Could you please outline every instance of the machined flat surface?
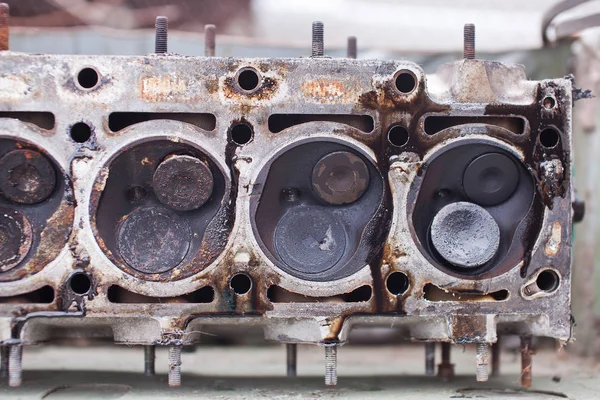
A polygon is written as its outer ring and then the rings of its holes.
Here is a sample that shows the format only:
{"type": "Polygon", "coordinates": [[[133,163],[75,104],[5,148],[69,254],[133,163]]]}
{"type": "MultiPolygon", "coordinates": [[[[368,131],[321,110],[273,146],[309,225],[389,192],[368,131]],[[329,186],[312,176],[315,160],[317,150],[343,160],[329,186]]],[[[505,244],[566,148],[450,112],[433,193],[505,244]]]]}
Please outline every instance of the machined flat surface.
{"type": "MultiPolygon", "coordinates": [[[[594,399],[600,396],[600,368],[595,364],[562,351],[543,350],[534,356],[533,373],[533,386],[527,393],[519,390],[520,357],[519,353],[506,351],[502,354],[501,375],[484,384],[475,382],[475,356],[473,347],[453,346],[451,353],[457,376],[454,380],[447,382],[424,375],[424,346],[420,344],[395,346],[344,346],[338,350],[338,387],[326,387],[323,382],[324,364],[324,350],[316,346],[298,346],[298,378],[285,378],[285,347],[277,345],[251,347],[229,346],[200,347],[193,353],[182,353],[182,388],[168,389],[166,375],[167,369],[166,348],[157,349],[156,376],[148,378],[143,376],[143,352],[141,348],[120,346],[74,347],[27,347],[24,352],[25,373],[22,387],[15,389],[8,388],[4,380],[0,386],[0,399],[55,399],[76,398],[131,399],[150,398],[165,399],[188,398],[237,399],[327,399],[331,398],[358,399],[445,399],[452,398],[549,399],[560,398],[579,399],[594,399]],[[556,394],[545,394],[535,391],[548,391],[556,394]]],[[[439,345],[435,363],[440,361],[439,345]]]]}

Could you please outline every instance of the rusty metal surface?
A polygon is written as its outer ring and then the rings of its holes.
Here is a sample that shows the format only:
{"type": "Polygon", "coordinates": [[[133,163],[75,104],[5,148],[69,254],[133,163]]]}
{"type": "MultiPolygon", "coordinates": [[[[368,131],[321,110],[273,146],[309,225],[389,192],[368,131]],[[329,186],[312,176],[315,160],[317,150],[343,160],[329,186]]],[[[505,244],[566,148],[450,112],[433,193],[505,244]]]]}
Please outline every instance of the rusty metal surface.
{"type": "MultiPolygon", "coordinates": [[[[527,81],[522,67],[472,59],[445,64],[436,74],[426,76],[418,65],[410,62],[326,58],[250,59],[181,56],[173,54],[134,57],[54,56],[1,52],[0,57],[0,113],[1,137],[38,146],[56,163],[56,171],[64,171],[63,199],[30,251],[32,259],[1,273],[0,336],[0,341],[21,340],[25,345],[51,339],[54,331],[84,329],[111,336],[120,344],[184,344],[196,341],[204,324],[248,324],[264,326],[266,338],[287,343],[343,344],[352,326],[367,324],[400,326],[412,340],[494,343],[499,332],[547,336],[566,342],[573,338],[570,313],[571,189],[571,80],[527,81]],[[431,167],[448,150],[465,147],[491,149],[516,159],[532,183],[531,204],[513,229],[502,259],[493,259],[472,274],[453,270],[428,253],[412,222],[418,195],[431,167]],[[257,217],[276,159],[301,146],[315,144],[319,148],[342,146],[358,169],[346,166],[340,178],[315,183],[344,194],[337,200],[324,196],[328,206],[366,199],[363,186],[382,185],[352,244],[354,253],[347,253],[348,269],[303,279],[282,266],[257,232],[257,217]],[[134,215],[174,202],[168,195],[159,203],[152,189],[152,172],[170,154],[197,160],[214,176],[214,188],[199,199],[181,197],[195,206],[210,198],[199,210],[180,211],[172,229],[135,227],[133,257],[124,257],[116,237],[134,215]],[[45,286],[53,287],[57,297],[50,304],[11,304],[9,300],[45,286]],[[312,119],[277,131],[268,127],[271,114],[310,115],[312,119]],[[55,116],[54,128],[42,129],[11,112],[49,112],[55,116]],[[111,130],[111,113],[162,113],[143,122],[131,114],[132,124],[111,130]],[[428,134],[426,118],[447,116],[464,117],[461,123],[428,134]],[[72,273],[83,270],[91,280],[88,291],[69,298],[72,273]],[[408,129],[408,142],[399,146],[388,142],[388,128],[399,125],[408,129]],[[71,137],[71,126],[82,121],[90,127],[90,139],[80,144],[71,137]],[[239,78],[249,69],[259,76],[259,86],[247,91],[239,78]],[[99,77],[89,88],[77,79],[82,68],[93,68],[99,77]],[[178,116],[187,114],[214,115],[215,125],[193,123],[178,116]],[[373,128],[367,132],[349,124],[357,115],[373,119],[373,128]],[[119,182],[135,182],[138,188],[119,195],[106,194],[119,182]],[[558,144],[545,147],[539,134],[550,127],[558,134],[558,144]],[[408,279],[405,290],[394,291],[388,279],[394,272],[408,279]],[[143,233],[160,236],[161,246],[183,241],[189,245],[179,248],[152,246],[143,233]],[[277,290],[318,301],[289,301],[269,295],[277,290]],[[247,142],[236,141],[235,125],[250,128],[247,142]],[[240,289],[233,278],[241,273],[251,279],[246,292],[240,289]],[[522,118],[522,133],[506,128],[510,117],[522,118]],[[192,294],[211,286],[214,297],[205,302],[192,294]],[[369,287],[371,295],[352,302],[356,289],[369,287]],[[426,287],[437,287],[448,296],[441,299],[427,293],[426,287]],[[61,315],[71,304],[66,298],[78,303],[77,315],[61,315]],[[542,286],[539,276],[556,278],[555,285],[542,286]],[[183,223],[189,224],[190,234],[180,238],[183,223]],[[499,124],[477,117],[499,117],[499,124]],[[29,316],[25,322],[16,324],[14,318],[29,316]],[[169,256],[169,263],[151,257],[169,256]],[[110,296],[117,289],[128,296],[110,296]],[[212,211],[202,214],[209,203],[212,211]]],[[[318,244],[330,249],[327,240],[318,244]]],[[[189,179],[206,182],[206,177],[189,179]]]]}

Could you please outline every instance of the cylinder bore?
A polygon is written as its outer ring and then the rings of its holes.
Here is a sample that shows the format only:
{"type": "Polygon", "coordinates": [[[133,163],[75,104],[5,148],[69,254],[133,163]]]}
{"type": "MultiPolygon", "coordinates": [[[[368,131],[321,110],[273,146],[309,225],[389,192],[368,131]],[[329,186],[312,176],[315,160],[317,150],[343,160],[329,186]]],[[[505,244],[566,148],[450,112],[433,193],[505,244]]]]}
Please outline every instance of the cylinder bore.
{"type": "Polygon", "coordinates": [[[32,232],[30,224],[26,217],[18,211],[9,209],[4,207],[0,207],[0,272],[8,271],[18,265],[27,255],[31,247],[32,239],[32,232]]]}
{"type": "Polygon", "coordinates": [[[153,281],[160,281],[184,279],[204,269],[217,258],[226,245],[233,223],[235,205],[231,202],[229,181],[224,172],[208,153],[183,142],[160,139],[152,139],[124,149],[105,165],[108,175],[98,175],[95,182],[104,181],[103,185],[95,185],[91,198],[91,222],[95,235],[107,257],[120,269],[138,278],[153,281]]]}
{"type": "Polygon", "coordinates": [[[498,250],[500,239],[500,228],[490,213],[483,208],[475,204],[466,202],[456,202],[443,207],[435,216],[432,223],[430,236],[433,245],[440,256],[453,265],[464,268],[471,268],[483,265],[492,259],[498,250]]]}
{"type": "Polygon", "coordinates": [[[185,220],[174,213],[162,207],[149,207],[138,209],[130,214],[126,218],[120,225],[117,232],[119,252],[126,263],[132,268],[144,273],[161,273],[171,270],[182,262],[188,253],[192,238],[190,226],[185,220]]]}
{"type": "Polygon", "coordinates": [[[252,196],[250,203],[251,210],[257,210],[252,214],[251,224],[259,244],[276,267],[298,278],[314,281],[331,281],[349,276],[369,264],[374,253],[374,246],[384,240],[389,225],[385,222],[389,215],[382,207],[385,200],[385,183],[382,175],[373,162],[354,148],[337,142],[320,139],[295,145],[280,153],[260,174],[255,184],[260,185],[263,191],[260,196],[252,196]]]}
{"type": "Polygon", "coordinates": [[[185,155],[170,155],[157,167],[153,175],[153,189],[159,201],[173,209],[180,211],[187,211],[196,209],[202,206],[210,197],[212,193],[214,182],[212,173],[208,165],[197,158],[185,155]]]}
{"type": "Polygon", "coordinates": [[[498,153],[489,153],[480,156],[473,160],[466,169],[463,178],[463,183],[464,189],[468,197],[474,202],[481,205],[488,206],[499,204],[508,199],[515,191],[519,183],[519,172],[516,165],[508,156],[498,153]]]}
{"type": "Polygon", "coordinates": [[[369,184],[369,171],[366,165],[359,157],[352,153],[344,151],[336,151],[328,154],[321,158],[316,164],[313,169],[311,178],[313,189],[319,198],[329,204],[339,205],[352,203],[359,199],[365,192],[369,184]]]}
{"type": "Polygon", "coordinates": [[[6,198],[16,203],[25,204],[34,204],[42,202],[52,194],[56,184],[56,173],[54,168],[50,161],[40,153],[32,150],[22,149],[10,151],[0,159],[0,190],[6,198]]]}

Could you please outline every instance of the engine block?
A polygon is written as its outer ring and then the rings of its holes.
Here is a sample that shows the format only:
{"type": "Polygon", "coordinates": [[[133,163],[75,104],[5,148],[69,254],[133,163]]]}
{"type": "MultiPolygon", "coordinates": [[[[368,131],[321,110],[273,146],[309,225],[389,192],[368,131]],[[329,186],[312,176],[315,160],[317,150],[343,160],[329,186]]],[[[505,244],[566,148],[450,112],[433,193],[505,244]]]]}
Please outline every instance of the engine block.
{"type": "Polygon", "coordinates": [[[44,55],[0,51],[0,237],[0,341],[17,354],[25,346],[71,335],[106,336],[123,345],[170,346],[174,355],[181,346],[198,342],[202,325],[262,325],[267,339],[285,343],[312,343],[324,346],[330,358],[354,326],[396,326],[408,340],[430,342],[479,343],[483,365],[486,347],[502,333],[547,336],[566,342],[573,336],[570,308],[570,268],[572,212],[571,141],[572,83],[568,78],[528,81],[523,67],[468,57],[442,65],[435,74],[427,75],[415,62],[326,58],[317,38],[312,57],[288,59],[193,57],[167,53],[166,47],[146,56],[44,55]]]}

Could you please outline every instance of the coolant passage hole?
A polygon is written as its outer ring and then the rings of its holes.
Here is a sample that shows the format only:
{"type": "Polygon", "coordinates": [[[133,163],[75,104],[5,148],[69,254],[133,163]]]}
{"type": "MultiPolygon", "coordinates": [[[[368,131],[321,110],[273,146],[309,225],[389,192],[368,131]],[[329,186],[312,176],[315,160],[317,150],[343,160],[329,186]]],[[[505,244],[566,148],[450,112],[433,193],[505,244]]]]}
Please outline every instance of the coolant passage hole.
{"type": "Polygon", "coordinates": [[[69,285],[72,291],[78,295],[82,295],[88,293],[91,287],[91,281],[88,275],[84,273],[76,273],[70,278],[69,285]]]}
{"type": "Polygon", "coordinates": [[[400,93],[407,94],[413,91],[416,87],[416,78],[413,73],[406,71],[397,74],[394,83],[396,88],[400,93]]]}
{"type": "Polygon", "coordinates": [[[230,281],[230,285],[234,292],[239,295],[242,295],[248,292],[252,288],[252,283],[251,279],[248,275],[244,274],[235,274],[230,281]]]}
{"type": "Polygon", "coordinates": [[[253,135],[253,131],[251,127],[243,122],[239,124],[235,125],[231,128],[230,136],[231,134],[231,140],[235,143],[239,145],[243,145],[249,143],[252,139],[253,135]]]}
{"type": "Polygon", "coordinates": [[[560,137],[558,131],[552,128],[548,128],[543,130],[540,134],[539,139],[542,146],[549,149],[555,147],[559,143],[560,137]]]}
{"type": "Polygon", "coordinates": [[[406,274],[399,272],[392,272],[388,277],[386,281],[386,286],[389,292],[395,295],[400,295],[407,291],[409,286],[409,280],[406,274]]]}
{"type": "Polygon", "coordinates": [[[91,127],[87,124],[83,122],[78,122],[71,126],[70,135],[73,140],[78,143],[83,143],[89,140],[92,134],[91,127]]]}
{"type": "Polygon", "coordinates": [[[388,132],[388,141],[393,145],[398,147],[403,146],[408,142],[409,138],[409,132],[405,127],[397,125],[390,128],[388,132]]]}
{"type": "Polygon", "coordinates": [[[254,90],[258,87],[260,82],[260,78],[258,74],[259,73],[252,69],[246,69],[241,71],[238,75],[237,80],[238,84],[243,90],[250,91],[254,90]]]}
{"type": "Polygon", "coordinates": [[[99,78],[98,73],[95,69],[90,67],[86,67],[79,72],[77,76],[77,81],[82,88],[86,89],[90,89],[94,87],[98,84],[99,78]]]}
{"type": "Polygon", "coordinates": [[[555,107],[556,103],[555,99],[553,97],[549,96],[548,96],[543,99],[542,103],[545,109],[549,110],[555,107]]]}
{"type": "Polygon", "coordinates": [[[547,292],[552,292],[558,288],[560,279],[558,275],[555,271],[549,270],[545,270],[540,272],[536,280],[536,283],[540,290],[547,292]]]}

